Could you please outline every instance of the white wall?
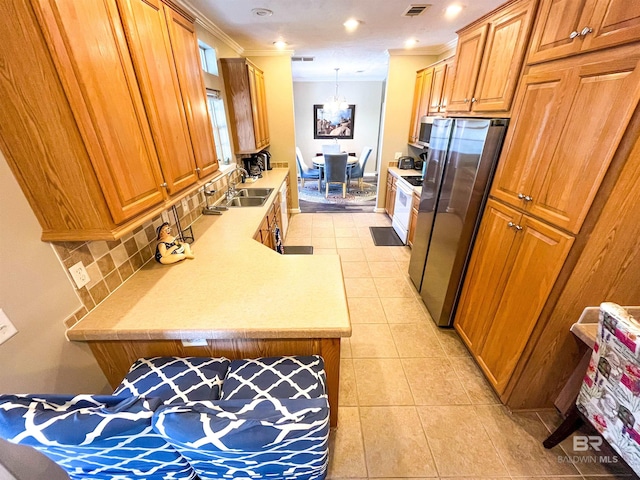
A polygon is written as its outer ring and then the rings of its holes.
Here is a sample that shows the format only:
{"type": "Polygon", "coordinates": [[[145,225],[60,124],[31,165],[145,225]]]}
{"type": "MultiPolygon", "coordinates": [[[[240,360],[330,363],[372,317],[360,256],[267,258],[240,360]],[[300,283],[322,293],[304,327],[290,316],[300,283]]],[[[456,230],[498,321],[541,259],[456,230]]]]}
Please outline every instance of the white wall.
{"type": "MultiPolygon", "coordinates": [[[[378,145],[382,95],[383,91],[383,82],[339,82],[339,95],[344,96],[349,104],[355,104],[354,136],[352,140],[340,139],[339,143],[343,151],[355,152],[358,156],[364,147],[369,146],[373,149],[366,166],[365,173],[370,174],[377,171],[378,145]]],[[[322,104],[331,96],[335,94],[335,82],[293,82],[294,99],[296,143],[308,164],[311,165],[311,158],[321,151],[322,144],[334,142],[326,139],[314,140],[313,135],[315,123],[313,104],[322,104]]]]}
{"type": "Polygon", "coordinates": [[[5,239],[0,250],[0,306],[18,329],[18,333],[0,346],[0,393],[108,393],[110,389],[105,378],[86,344],[68,342],[65,338],[64,320],[78,310],[82,305],[50,244],[40,241],[41,229],[2,153],[0,151],[0,227],[5,239]]]}

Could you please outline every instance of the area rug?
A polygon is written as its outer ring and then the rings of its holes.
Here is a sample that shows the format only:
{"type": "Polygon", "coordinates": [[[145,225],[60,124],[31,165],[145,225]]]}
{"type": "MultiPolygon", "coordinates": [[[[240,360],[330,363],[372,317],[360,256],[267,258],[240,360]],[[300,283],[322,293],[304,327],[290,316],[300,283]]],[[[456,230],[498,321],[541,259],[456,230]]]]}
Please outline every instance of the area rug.
{"type": "Polygon", "coordinates": [[[395,231],[392,227],[369,227],[375,246],[404,246],[404,244],[395,231]]]}
{"type": "Polygon", "coordinates": [[[337,184],[330,186],[328,197],[326,199],[324,188],[319,193],[318,188],[318,181],[306,180],[304,187],[299,186],[298,190],[299,194],[299,199],[307,202],[337,205],[375,205],[377,186],[375,183],[364,182],[361,190],[358,187],[356,181],[354,181],[346,194],[345,198],[342,197],[342,190],[341,185],[337,184]]]}

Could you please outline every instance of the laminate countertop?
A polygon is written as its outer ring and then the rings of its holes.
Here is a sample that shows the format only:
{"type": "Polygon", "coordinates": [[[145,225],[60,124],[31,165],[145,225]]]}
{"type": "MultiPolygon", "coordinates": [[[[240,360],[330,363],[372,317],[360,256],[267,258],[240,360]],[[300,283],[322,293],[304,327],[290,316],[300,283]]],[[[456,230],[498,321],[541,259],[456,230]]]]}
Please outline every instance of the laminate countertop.
{"type": "Polygon", "coordinates": [[[218,216],[202,216],[192,224],[195,240],[191,245],[196,258],[171,265],[161,265],[152,259],[88,315],[67,331],[67,338],[78,341],[119,340],[265,338],[333,338],[350,336],[351,329],[339,255],[281,255],[252,239],[272,203],[277,200],[278,190],[286,179],[288,169],[275,169],[262,173],[264,177],[246,187],[271,187],[275,189],[263,207],[232,208],[218,216]]]}

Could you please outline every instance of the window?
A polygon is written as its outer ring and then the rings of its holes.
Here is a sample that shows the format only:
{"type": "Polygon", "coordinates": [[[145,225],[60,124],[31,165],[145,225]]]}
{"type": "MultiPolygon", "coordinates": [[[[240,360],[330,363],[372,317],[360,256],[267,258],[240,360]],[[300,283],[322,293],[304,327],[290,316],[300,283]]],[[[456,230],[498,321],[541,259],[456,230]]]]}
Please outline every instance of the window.
{"type": "Polygon", "coordinates": [[[200,57],[201,61],[202,69],[210,74],[218,76],[217,56],[215,49],[198,40],[200,57]]]}
{"type": "Polygon", "coordinates": [[[220,163],[229,164],[232,156],[229,133],[224,106],[219,90],[207,90],[207,99],[210,116],[211,118],[215,144],[220,163]]]}

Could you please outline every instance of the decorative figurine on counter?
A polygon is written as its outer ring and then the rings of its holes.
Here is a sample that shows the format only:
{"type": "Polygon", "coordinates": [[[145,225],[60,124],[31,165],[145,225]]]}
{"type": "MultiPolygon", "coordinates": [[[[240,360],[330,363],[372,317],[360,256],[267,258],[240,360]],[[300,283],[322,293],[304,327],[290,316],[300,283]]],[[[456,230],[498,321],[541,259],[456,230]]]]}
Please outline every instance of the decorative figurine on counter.
{"type": "Polygon", "coordinates": [[[158,242],[156,246],[155,259],[158,262],[166,265],[175,263],[185,259],[195,259],[189,244],[180,241],[171,235],[171,226],[166,222],[158,227],[157,232],[157,236],[158,242]]]}

